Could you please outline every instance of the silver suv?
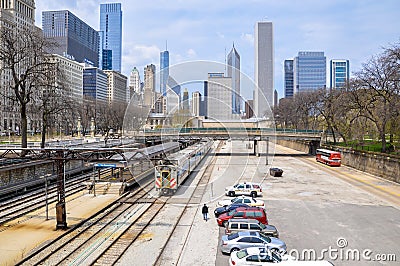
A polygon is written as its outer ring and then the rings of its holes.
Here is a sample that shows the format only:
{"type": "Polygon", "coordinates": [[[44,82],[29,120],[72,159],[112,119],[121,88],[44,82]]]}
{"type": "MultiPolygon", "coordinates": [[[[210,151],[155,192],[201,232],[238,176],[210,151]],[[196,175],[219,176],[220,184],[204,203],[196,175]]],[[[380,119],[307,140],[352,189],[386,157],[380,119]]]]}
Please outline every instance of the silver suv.
{"type": "Polygon", "coordinates": [[[221,239],[221,243],[220,245],[222,253],[230,254],[231,252],[250,247],[265,247],[273,251],[276,251],[280,253],[286,253],[286,244],[281,240],[277,238],[273,237],[264,236],[257,232],[252,232],[246,231],[244,232],[239,232],[229,235],[223,235],[221,239]]]}
{"type": "Polygon", "coordinates": [[[239,183],[233,186],[226,187],[225,189],[225,193],[227,196],[246,195],[250,196],[254,198],[258,196],[262,196],[262,188],[260,184],[259,183],[245,182],[243,183],[239,183]]]}
{"type": "Polygon", "coordinates": [[[232,219],[229,219],[225,229],[225,234],[230,234],[241,231],[252,231],[261,232],[263,236],[264,235],[279,238],[279,234],[275,226],[271,225],[266,225],[255,219],[245,219],[236,218],[232,219]]]}

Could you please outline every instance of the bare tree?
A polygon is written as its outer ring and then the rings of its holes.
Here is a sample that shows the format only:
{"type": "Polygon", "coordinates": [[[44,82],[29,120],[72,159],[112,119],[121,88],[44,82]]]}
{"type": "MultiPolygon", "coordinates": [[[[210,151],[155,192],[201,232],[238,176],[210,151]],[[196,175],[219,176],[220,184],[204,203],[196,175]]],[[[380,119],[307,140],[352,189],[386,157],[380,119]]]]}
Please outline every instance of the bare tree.
{"type": "Polygon", "coordinates": [[[352,84],[352,96],[354,103],[358,105],[360,115],[363,116],[373,123],[378,131],[382,146],[382,152],[386,152],[386,135],[388,126],[395,116],[399,111],[395,102],[399,93],[399,68],[398,61],[387,52],[389,51],[386,51],[381,54],[372,57],[367,63],[363,64],[362,70],[356,73],[356,77],[352,84]]]}
{"type": "MultiPolygon", "coordinates": [[[[47,77],[46,70],[51,68],[48,67],[48,60],[46,60],[46,51],[53,44],[44,38],[39,30],[30,29],[6,28],[0,28],[0,73],[9,73],[11,80],[9,87],[12,93],[4,95],[18,104],[19,108],[22,141],[21,146],[23,148],[27,147],[27,108],[32,99],[33,95],[37,92],[43,82],[47,77]]],[[[8,91],[3,89],[0,91],[8,91]]]]}

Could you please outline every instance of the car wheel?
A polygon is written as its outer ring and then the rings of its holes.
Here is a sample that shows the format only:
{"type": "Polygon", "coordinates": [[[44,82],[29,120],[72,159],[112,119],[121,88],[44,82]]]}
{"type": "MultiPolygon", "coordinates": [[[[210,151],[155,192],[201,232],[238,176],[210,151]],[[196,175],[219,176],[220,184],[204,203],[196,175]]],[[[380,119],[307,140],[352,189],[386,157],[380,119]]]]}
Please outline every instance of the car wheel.
{"type": "Polygon", "coordinates": [[[252,193],[251,191],[251,196],[252,198],[256,198],[257,196],[257,192],[253,191],[252,193]]]}
{"type": "Polygon", "coordinates": [[[275,253],[279,254],[279,250],[275,248],[273,248],[270,250],[274,253],[275,253]]]}
{"type": "Polygon", "coordinates": [[[239,248],[235,247],[231,249],[231,253],[235,251],[239,251],[239,248]]]}
{"type": "Polygon", "coordinates": [[[235,192],[234,191],[230,191],[229,194],[229,196],[234,197],[235,196],[235,192]]]}

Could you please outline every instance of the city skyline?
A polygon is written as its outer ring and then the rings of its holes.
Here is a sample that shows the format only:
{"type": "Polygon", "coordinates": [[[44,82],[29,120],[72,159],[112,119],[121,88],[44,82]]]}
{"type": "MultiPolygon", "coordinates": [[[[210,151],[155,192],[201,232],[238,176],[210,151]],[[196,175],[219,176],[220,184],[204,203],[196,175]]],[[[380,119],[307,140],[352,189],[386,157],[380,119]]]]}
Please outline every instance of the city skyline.
{"type": "MultiPolygon", "coordinates": [[[[132,68],[136,66],[141,71],[148,64],[156,64],[159,71],[159,57],[167,39],[170,53],[170,65],[190,60],[206,60],[224,62],[226,55],[225,49],[229,50],[233,41],[241,56],[241,70],[252,79],[254,78],[254,26],[257,21],[271,21],[274,25],[274,84],[279,93],[279,98],[283,98],[284,70],[283,63],[285,59],[295,57],[299,51],[324,51],[327,59],[344,58],[350,60],[351,72],[357,71],[371,56],[380,52],[382,47],[387,47],[391,44],[399,42],[400,30],[397,26],[400,20],[396,13],[400,5],[398,1],[387,0],[379,2],[366,0],[346,1],[304,1],[297,3],[290,1],[235,1],[234,3],[223,1],[217,3],[204,1],[174,2],[155,1],[144,3],[124,1],[113,1],[122,3],[123,21],[122,73],[128,76],[132,68]],[[212,5],[212,11],[204,7],[212,5]]],[[[41,25],[41,11],[68,9],[98,31],[100,3],[108,3],[112,1],[62,1],[36,1],[36,25],[41,25]]],[[[247,99],[253,95],[245,95],[247,99]]]]}

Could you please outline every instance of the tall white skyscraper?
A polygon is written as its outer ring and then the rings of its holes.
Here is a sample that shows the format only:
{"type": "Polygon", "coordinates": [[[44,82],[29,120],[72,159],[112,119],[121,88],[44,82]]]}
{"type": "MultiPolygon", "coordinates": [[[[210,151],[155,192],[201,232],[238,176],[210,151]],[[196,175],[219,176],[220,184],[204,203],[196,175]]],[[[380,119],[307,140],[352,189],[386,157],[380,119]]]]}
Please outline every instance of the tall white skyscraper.
{"type": "Polygon", "coordinates": [[[255,80],[256,86],[254,94],[254,111],[256,116],[259,117],[268,116],[270,109],[274,105],[273,101],[274,91],[274,73],[273,66],[274,62],[273,41],[273,27],[272,22],[257,22],[255,26],[255,80]]]}
{"type": "Polygon", "coordinates": [[[134,68],[131,72],[129,80],[129,86],[131,89],[131,94],[132,96],[133,92],[138,94],[141,93],[141,86],[140,75],[138,70],[135,66],[134,68]]]}

